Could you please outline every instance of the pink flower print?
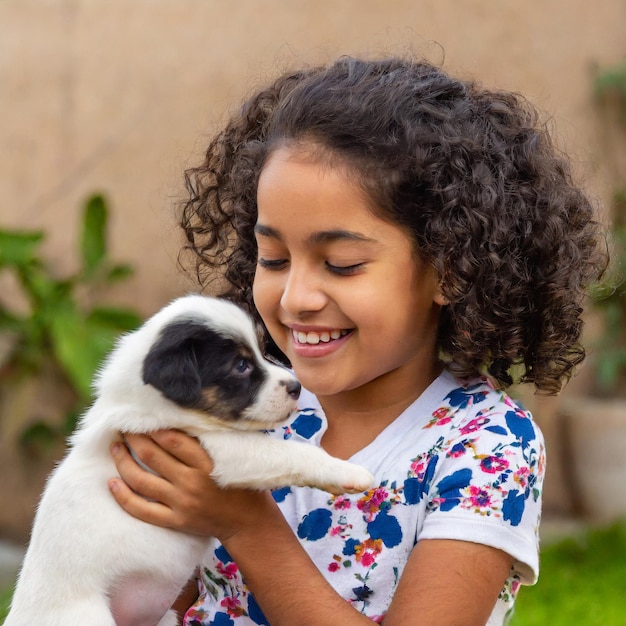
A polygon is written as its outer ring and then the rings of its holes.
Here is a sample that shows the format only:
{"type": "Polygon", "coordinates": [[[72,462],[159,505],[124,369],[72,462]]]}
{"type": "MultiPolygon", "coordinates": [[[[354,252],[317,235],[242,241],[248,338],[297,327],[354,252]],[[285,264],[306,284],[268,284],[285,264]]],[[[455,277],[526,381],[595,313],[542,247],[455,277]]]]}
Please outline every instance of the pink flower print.
{"type": "Polygon", "coordinates": [[[424,428],[430,428],[434,426],[439,426],[444,425],[451,422],[450,409],[449,407],[441,407],[432,413],[432,418],[429,422],[424,428]]]}
{"type": "Polygon", "coordinates": [[[420,458],[414,460],[411,464],[411,470],[414,475],[417,476],[423,475],[426,469],[427,465],[425,461],[420,458]]]}
{"type": "Polygon", "coordinates": [[[495,456],[487,456],[481,460],[480,464],[482,471],[487,473],[494,474],[505,471],[509,466],[509,462],[505,459],[495,456]]]}
{"type": "Polygon", "coordinates": [[[351,508],[351,500],[344,496],[339,496],[334,498],[333,505],[334,508],[343,510],[351,508]]]}
{"type": "Polygon", "coordinates": [[[513,596],[516,596],[518,592],[521,585],[520,581],[516,579],[515,578],[512,582],[511,587],[511,592],[513,596]]]}
{"type": "Polygon", "coordinates": [[[491,507],[491,497],[487,490],[477,486],[471,485],[468,489],[469,492],[468,499],[470,506],[471,506],[477,509],[483,509],[491,507]]]}
{"type": "Polygon", "coordinates": [[[489,418],[485,417],[478,417],[459,429],[459,431],[464,435],[475,432],[490,422],[489,418]]]}
{"type": "Polygon", "coordinates": [[[526,466],[520,468],[513,474],[514,481],[520,485],[521,487],[525,489],[528,483],[528,479],[530,475],[530,469],[526,466]]]}
{"type": "Polygon", "coordinates": [[[330,529],[330,536],[336,536],[341,534],[342,530],[343,530],[341,526],[335,526],[330,529]]]}
{"type": "Polygon", "coordinates": [[[238,572],[238,568],[236,564],[232,562],[225,564],[221,562],[218,562],[217,567],[218,572],[225,578],[229,580],[236,578],[238,572]]]}
{"type": "Polygon", "coordinates": [[[327,569],[331,572],[335,572],[339,570],[341,566],[342,561],[342,557],[339,555],[335,554],[332,558],[333,559],[329,564],[327,569]]]}
{"type": "Polygon", "coordinates": [[[367,521],[372,521],[380,509],[380,505],[388,498],[388,491],[381,487],[377,487],[368,491],[366,495],[359,499],[357,503],[357,507],[366,514],[367,521]]]}
{"type": "Polygon", "coordinates": [[[244,615],[245,611],[241,605],[240,599],[229,597],[225,597],[219,604],[226,609],[228,614],[232,616],[236,617],[244,615]]]}

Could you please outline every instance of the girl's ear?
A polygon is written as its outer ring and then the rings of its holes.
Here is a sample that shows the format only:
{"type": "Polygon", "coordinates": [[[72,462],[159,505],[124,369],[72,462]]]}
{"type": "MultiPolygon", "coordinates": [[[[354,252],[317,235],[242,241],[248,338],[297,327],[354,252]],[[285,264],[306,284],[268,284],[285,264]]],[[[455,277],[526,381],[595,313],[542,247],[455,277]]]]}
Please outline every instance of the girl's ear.
{"type": "Polygon", "coordinates": [[[440,306],[445,306],[450,304],[450,301],[444,296],[443,291],[443,281],[439,279],[433,299],[434,303],[440,306]]]}
{"type": "Polygon", "coordinates": [[[443,294],[439,286],[434,296],[433,301],[440,306],[445,306],[449,304],[450,304],[450,302],[443,294]]]}

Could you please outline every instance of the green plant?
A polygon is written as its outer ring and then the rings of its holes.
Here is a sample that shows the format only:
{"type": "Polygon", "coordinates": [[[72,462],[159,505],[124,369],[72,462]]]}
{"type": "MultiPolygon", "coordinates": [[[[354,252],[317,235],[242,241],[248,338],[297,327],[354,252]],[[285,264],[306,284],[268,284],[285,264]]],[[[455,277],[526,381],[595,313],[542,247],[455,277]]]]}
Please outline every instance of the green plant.
{"type": "Polygon", "coordinates": [[[622,123],[626,124],[626,108],[624,104],[626,101],[626,59],[616,65],[598,73],[595,78],[595,97],[605,105],[611,102],[617,107],[622,123]]]}
{"type": "Polygon", "coordinates": [[[595,347],[598,354],[596,366],[596,380],[599,392],[615,392],[619,387],[621,378],[626,372],[626,218],[626,190],[616,193],[614,203],[618,208],[611,230],[611,267],[605,280],[592,291],[592,297],[597,308],[604,312],[604,333],[595,347]]]}
{"type": "Polygon", "coordinates": [[[12,274],[24,305],[9,305],[6,298],[0,299],[0,335],[6,347],[4,358],[0,360],[0,384],[8,387],[23,378],[39,375],[50,362],[60,371],[75,394],[76,404],[60,429],[41,423],[31,424],[23,430],[23,438],[64,436],[73,429],[77,416],[91,400],[91,380],[96,369],[118,334],[136,328],[142,320],[133,310],[97,305],[97,295],[103,287],[128,278],[133,272],[128,265],[114,263],[108,258],[106,232],[108,209],[103,195],[92,195],[83,206],[80,243],[80,269],[68,277],[58,277],[40,255],[39,248],[45,237],[42,231],[0,230],[0,272],[12,274]]]}
{"type": "MultiPolygon", "coordinates": [[[[596,347],[596,379],[598,390],[603,393],[617,393],[626,379],[626,180],[626,159],[614,158],[612,163],[617,181],[611,209],[610,249],[612,260],[608,274],[604,281],[593,290],[591,295],[594,302],[604,315],[604,333],[596,347]]],[[[622,154],[626,146],[626,60],[621,63],[598,73],[595,78],[595,98],[612,142],[618,146],[618,154],[622,154]]]]}

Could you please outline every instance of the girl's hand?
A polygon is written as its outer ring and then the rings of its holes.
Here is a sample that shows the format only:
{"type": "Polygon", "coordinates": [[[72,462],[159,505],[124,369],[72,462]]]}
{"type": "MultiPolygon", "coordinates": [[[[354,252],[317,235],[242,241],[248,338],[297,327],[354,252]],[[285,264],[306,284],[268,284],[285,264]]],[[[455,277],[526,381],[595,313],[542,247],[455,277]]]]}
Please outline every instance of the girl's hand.
{"type": "Polygon", "coordinates": [[[256,516],[261,515],[263,507],[275,505],[269,493],[256,492],[242,489],[221,489],[210,477],[214,464],[197,439],[178,431],[169,430],[143,435],[126,435],[125,439],[138,458],[158,475],[152,473],[143,468],[136,462],[123,442],[116,442],[112,447],[113,458],[121,478],[114,478],[109,481],[109,487],[115,499],[124,510],[134,517],[151,524],[201,536],[212,536],[224,541],[231,537],[249,524],[253,525],[256,516]]]}

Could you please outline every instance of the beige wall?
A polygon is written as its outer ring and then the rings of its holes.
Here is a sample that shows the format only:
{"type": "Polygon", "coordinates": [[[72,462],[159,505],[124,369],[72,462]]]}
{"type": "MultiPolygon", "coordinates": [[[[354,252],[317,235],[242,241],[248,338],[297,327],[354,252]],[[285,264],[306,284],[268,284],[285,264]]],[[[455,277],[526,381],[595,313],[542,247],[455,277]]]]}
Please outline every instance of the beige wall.
{"type": "MultiPolygon", "coordinates": [[[[182,197],[182,170],[198,161],[209,134],[230,107],[237,104],[253,84],[273,75],[277,66],[324,60],[341,53],[378,53],[411,49],[443,64],[448,69],[499,87],[523,92],[553,118],[558,128],[557,142],[575,155],[579,170],[594,195],[607,199],[613,170],[591,104],[591,73],[594,65],[605,66],[619,61],[626,53],[626,0],[331,0],[0,0],[0,227],[44,228],[49,236],[45,250],[61,273],[74,268],[77,218],[81,201],[94,190],[105,191],[112,204],[111,238],[114,258],[131,262],[138,270],[135,278],[111,295],[119,302],[133,305],[146,315],[191,286],[177,273],[175,262],[179,240],[172,215],[174,203],[182,197]]],[[[0,533],[25,539],[33,507],[50,465],[4,459],[4,498],[12,498],[11,514],[0,515],[0,533]]],[[[566,508],[558,463],[553,463],[546,492],[553,509],[566,508]]],[[[551,401],[539,407],[547,436],[559,443],[558,423],[545,421],[555,403],[551,401]]]]}
{"type": "Polygon", "coordinates": [[[110,232],[115,256],[137,265],[138,275],[114,296],[149,313],[170,297],[189,288],[174,268],[179,239],[172,217],[173,202],[182,195],[182,169],[198,160],[209,132],[232,104],[237,104],[253,83],[273,74],[275,66],[328,58],[340,53],[402,51],[410,47],[438,62],[445,57],[444,67],[499,87],[522,91],[557,121],[560,142],[576,155],[594,193],[605,193],[606,182],[590,102],[590,69],[593,64],[612,64],[626,54],[626,0],[549,0],[263,0],[1,0],[0,7],[0,166],[1,226],[44,228],[50,233],[46,251],[62,271],[72,267],[80,201],[94,189],[108,193],[114,213],[110,232]]]}

